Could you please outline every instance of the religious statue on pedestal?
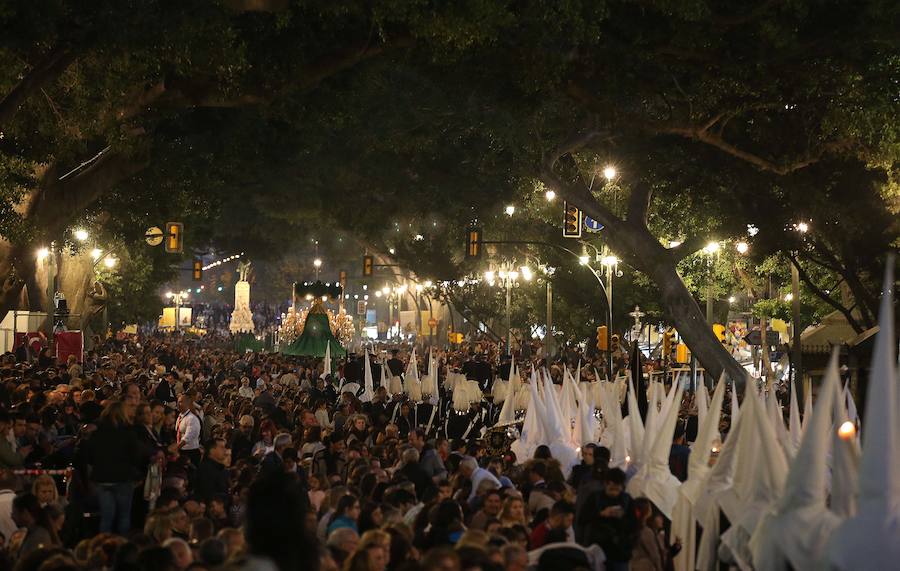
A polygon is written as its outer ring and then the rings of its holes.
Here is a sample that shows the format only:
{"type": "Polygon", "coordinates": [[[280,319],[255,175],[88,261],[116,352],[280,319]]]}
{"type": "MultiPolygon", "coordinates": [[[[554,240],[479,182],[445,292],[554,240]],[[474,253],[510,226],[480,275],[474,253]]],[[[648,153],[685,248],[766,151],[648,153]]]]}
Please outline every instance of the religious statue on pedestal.
{"type": "Polygon", "coordinates": [[[241,261],[238,265],[238,272],[240,276],[240,280],[235,284],[235,298],[234,307],[229,328],[232,333],[237,333],[244,332],[253,333],[255,329],[253,321],[253,317],[250,307],[250,285],[247,279],[249,275],[251,263],[250,261],[241,261]]]}

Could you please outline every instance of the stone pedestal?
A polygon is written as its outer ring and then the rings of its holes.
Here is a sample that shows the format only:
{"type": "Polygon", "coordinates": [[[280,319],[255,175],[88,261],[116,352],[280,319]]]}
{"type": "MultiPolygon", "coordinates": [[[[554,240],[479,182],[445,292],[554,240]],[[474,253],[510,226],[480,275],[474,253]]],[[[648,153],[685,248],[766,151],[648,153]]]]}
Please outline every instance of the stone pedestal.
{"type": "Polygon", "coordinates": [[[245,332],[253,333],[255,329],[254,326],[252,313],[249,306],[250,298],[250,284],[246,281],[238,281],[235,287],[235,308],[232,314],[231,320],[229,328],[232,333],[245,332]]]}

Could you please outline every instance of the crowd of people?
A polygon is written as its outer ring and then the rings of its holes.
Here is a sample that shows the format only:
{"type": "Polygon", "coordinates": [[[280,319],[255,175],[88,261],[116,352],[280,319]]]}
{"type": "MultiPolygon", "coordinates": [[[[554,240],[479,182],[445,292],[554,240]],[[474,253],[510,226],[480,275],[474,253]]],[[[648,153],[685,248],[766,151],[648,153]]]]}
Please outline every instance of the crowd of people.
{"type": "MultiPolygon", "coordinates": [[[[0,568],[24,571],[175,571],[224,569],[385,571],[390,570],[444,570],[607,569],[666,570],[679,546],[668,537],[669,525],[650,501],[625,493],[626,473],[609,465],[610,451],[598,443],[582,447],[580,463],[568,475],[546,446],[539,446],[532,458],[520,459],[489,441],[499,410],[487,399],[466,412],[454,411],[443,387],[437,403],[416,403],[378,387],[371,402],[360,402],[365,357],[353,356],[334,364],[332,375],[324,372],[322,360],[234,352],[223,339],[158,335],[110,341],[78,360],[58,364],[19,362],[14,354],[3,355],[0,373],[0,568]]],[[[474,352],[436,353],[439,375],[459,370],[489,393],[492,380],[509,377],[509,361],[496,362],[474,352]]],[[[376,380],[383,365],[397,376],[407,371],[406,352],[395,350],[371,362],[376,380]]],[[[673,472],[682,477],[687,464],[683,429],[673,449],[673,472]]],[[[559,371],[566,363],[547,364],[559,371]]]]}

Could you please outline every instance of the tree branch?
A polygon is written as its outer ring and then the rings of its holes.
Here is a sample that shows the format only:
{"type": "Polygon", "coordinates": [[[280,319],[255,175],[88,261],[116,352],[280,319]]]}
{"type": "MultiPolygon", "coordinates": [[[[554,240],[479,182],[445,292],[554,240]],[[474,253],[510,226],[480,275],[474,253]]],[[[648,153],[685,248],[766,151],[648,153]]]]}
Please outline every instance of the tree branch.
{"type": "Polygon", "coordinates": [[[7,124],[14,116],[18,110],[30,96],[60,76],[76,58],[78,51],[68,44],[62,44],[55,47],[40,60],[31,69],[0,102],[0,126],[7,124]]]}
{"type": "Polygon", "coordinates": [[[289,80],[273,85],[258,85],[237,94],[224,93],[215,78],[205,79],[171,76],[137,91],[126,104],[122,106],[116,114],[119,119],[127,119],[137,116],[153,107],[190,108],[231,108],[269,104],[290,91],[305,91],[313,88],[323,81],[362,62],[375,58],[391,50],[406,48],[413,44],[413,37],[404,35],[393,38],[384,43],[372,46],[368,39],[347,47],[339,49],[286,75],[289,80]]]}
{"type": "MultiPolygon", "coordinates": [[[[782,175],[786,175],[814,164],[822,159],[825,154],[841,147],[841,143],[837,141],[824,144],[818,149],[793,162],[781,164],[754,153],[741,149],[725,140],[720,130],[713,132],[713,127],[717,124],[723,125],[740,112],[740,109],[717,113],[703,125],[664,123],[647,121],[640,118],[633,118],[632,122],[651,134],[674,135],[703,143],[754,166],[760,170],[782,175]]],[[[586,109],[594,113],[602,113],[607,111],[588,89],[573,80],[566,85],[567,94],[586,109]]]]}
{"type": "Polygon", "coordinates": [[[74,214],[82,211],[99,199],[102,194],[147,167],[150,162],[148,158],[137,158],[113,151],[103,155],[88,167],[77,174],[63,180],[57,180],[57,169],[51,168],[46,172],[37,196],[30,206],[28,216],[30,223],[50,237],[62,232],[74,214]]]}
{"type": "Polygon", "coordinates": [[[677,246],[667,249],[675,262],[680,261],[699,250],[707,243],[708,237],[705,235],[696,235],[686,238],[682,243],[677,246]]]}
{"type": "Polygon", "coordinates": [[[632,189],[629,199],[629,203],[627,215],[627,220],[631,223],[646,227],[647,223],[648,213],[652,195],[652,186],[643,182],[638,182],[632,189]]]}
{"type": "Polygon", "coordinates": [[[799,277],[815,295],[824,301],[842,314],[854,330],[858,333],[862,333],[866,328],[853,316],[851,309],[846,308],[826,293],[814,283],[808,273],[804,270],[795,256],[789,252],[788,256],[792,263],[797,268],[799,277]]]}

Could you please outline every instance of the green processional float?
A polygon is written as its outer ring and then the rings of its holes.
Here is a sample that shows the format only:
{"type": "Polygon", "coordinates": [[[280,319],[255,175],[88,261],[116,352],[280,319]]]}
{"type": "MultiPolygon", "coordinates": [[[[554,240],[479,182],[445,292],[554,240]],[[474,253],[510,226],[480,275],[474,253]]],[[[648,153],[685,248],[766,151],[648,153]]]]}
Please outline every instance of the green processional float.
{"type": "Polygon", "coordinates": [[[337,326],[342,330],[346,315],[342,310],[335,318],[324,306],[325,300],[340,298],[343,289],[338,285],[325,284],[318,281],[313,283],[294,284],[294,299],[305,299],[312,302],[311,308],[297,311],[292,307],[285,316],[280,331],[280,352],[285,355],[324,357],[330,348],[330,356],[346,356],[346,349],[335,336],[332,329],[332,321],[338,320],[337,326]]]}

